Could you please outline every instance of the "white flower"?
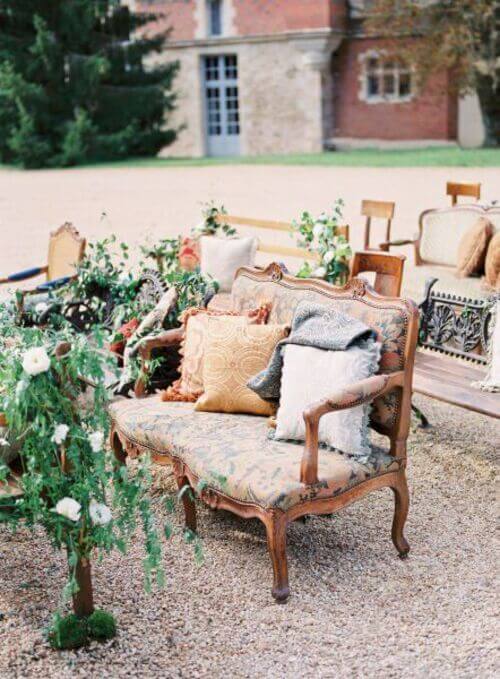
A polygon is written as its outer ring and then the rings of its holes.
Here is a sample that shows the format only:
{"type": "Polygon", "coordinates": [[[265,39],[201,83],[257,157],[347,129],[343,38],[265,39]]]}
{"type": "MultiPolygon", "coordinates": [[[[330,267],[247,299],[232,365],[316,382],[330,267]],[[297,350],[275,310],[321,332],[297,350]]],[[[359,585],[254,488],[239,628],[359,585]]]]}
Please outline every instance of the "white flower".
{"type": "Polygon", "coordinates": [[[111,511],[108,506],[102,503],[97,502],[96,500],[92,499],[89,505],[89,514],[93,524],[98,525],[105,525],[109,523],[112,519],[112,515],[111,511]]]}
{"type": "Polygon", "coordinates": [[[104,439],[104,435],[102,431],[96,431],[91,433],[88,437],[92,451],[96,453],[102,450],[104,439]]]}
{"type": "Polygon", "coordinates": [[[50,359],[44,347],[34,347],[26,351],[23,357],[22,366],[26,373],[33,376],[49,370],[50,366],[50,359]]]}
{"type": "Polygon", "coordinates": [[[35,307],[35,312],[40,315],[44,313],[48,308],[48,304],[47,304],[44,302],[39,302],[35,307]]]}
{"type": "Polygon", "coordinates": [[[75,500],[69,497],[65,497],[58,501],[54,509],[56,513],[69,519],[73,521],[78,521],[80,518],[81,505],[75,500]]]}
{"type": "Polygon", "coordinates": [[[1,439],[0,437],[0,446],[8,446],[10,445],[7,439],[2,437],[1,439]]]}
{"type": "Polygon", "coordinates": [[[317,268],[312,272],[312,276],[318,278],[323,278],[325,277],[327,272],[325,267],[321,266],[317,268]]]}
{"type": "Polygon", "coordinates": [[[55,428],[54,433],[52,437],[52,441],[59,445],[63,443],[65,440],[69,431],[69,427],[65,424],[58,424],[55,428]]]}
{"type": "Polygon", "coordinates": [[[324,224],[321,222],[317,221],[314,225],[313,229],[313,233],[314,237],[319,238],[323,235],[324,231],[324,224]]]}
{"type": "Polygon", "coordinates": [[[324,254],[323,258],[323,262],[326,266],[327,265],[332,262],[335,257],[335,253],[333,250],[329,250],[324,254]]]}

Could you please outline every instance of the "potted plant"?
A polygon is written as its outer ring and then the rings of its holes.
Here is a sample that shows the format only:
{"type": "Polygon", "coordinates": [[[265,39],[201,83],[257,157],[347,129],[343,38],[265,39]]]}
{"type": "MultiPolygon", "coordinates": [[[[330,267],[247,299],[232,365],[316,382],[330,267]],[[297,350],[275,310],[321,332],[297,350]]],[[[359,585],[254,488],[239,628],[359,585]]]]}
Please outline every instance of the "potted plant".
{"type": "MultiPolygon", "coordinates": [[[[9,440],[21,441],[18,460],[20,496],[6,495],[0,502],[0,519],[16,525],[20,520],[29,527],[42,526],[55,547],[66,552],[69,575],[63,598],[72,598],[74,614],[66,617],[56,614],[50,634],[51,644],[58,649],[81,645],[89,638],[106,638],[115,633],[115,622],[112,614],[95,611],[91,575],[91,562],[100,552],[125,551],[138,521],[142,524],[145,537],[146,557],[144,563],[146,588],[150,590],[153,580],[162,585],[161,542],[147,495],[150,479],[147,463],[141,461],[133,474],[115,459],[107,444],[109,421],[106,408],[108,395],[104,382],[106,355],[102,350],[103,339],[98,332],[90,339],[66,329],[57,332],[4,326],[0,331],[0,409],[9,440]]],[[[9,466],[0,457],[0,483],[6,483],[10,472],[9,466]]]]}

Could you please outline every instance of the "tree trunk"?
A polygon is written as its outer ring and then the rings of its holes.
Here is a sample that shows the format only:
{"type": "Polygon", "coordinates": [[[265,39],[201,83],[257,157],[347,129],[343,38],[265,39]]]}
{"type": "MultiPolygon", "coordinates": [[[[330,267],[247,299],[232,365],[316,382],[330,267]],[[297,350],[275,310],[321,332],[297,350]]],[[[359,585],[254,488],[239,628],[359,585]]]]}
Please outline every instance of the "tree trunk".
{"type": "Polygon", "coordinates": [[[91,563],[87,558],[81,557],[78,561],[76,567],[76,579],[79,589],[73,596],[73,605],[74,613],[80,617],[87,617],[94,612],[93,592],[91,574],[91,563]]]}
{"type": "Polygon", "coordinates": [[[492,77],[488,75],[477,74],[477,92],[479,100],[486,133],[485,146],[498,146],[500,143],[500,90],[495,88],[495,84],[492,77]]]}

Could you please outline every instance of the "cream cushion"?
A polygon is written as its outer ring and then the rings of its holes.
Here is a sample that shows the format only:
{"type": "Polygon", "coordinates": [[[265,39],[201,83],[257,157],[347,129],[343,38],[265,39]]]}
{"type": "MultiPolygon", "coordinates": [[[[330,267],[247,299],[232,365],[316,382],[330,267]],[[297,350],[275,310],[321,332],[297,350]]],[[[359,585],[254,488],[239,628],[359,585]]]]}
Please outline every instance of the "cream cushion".
{"type": "MultiPolygon", "coordinates": [[[[303,413],[309,406],[329,396],[335,391],[371,376],[376,372],[380,356],[380,344],[373,343],[367,348],[358,346],[352,347],[345,351],[329,351],[308,346],[288,345],[284,350],[284,360],[281,385],[280,405],[277,413],[275,439],[305,441],[305,427],[303,413]]],[[[369,455],[370,447],[368,432],[368,407],[363,405],[324,415],[320,420],[319,433],[319,441],[348,454],[357,455],[369,455]]]]}
{"type": "Polygon", "coordinates": [[[236,271],[243,266],[253,266],[258,244],[257,239],[250,237],[230,239],[223,239],[210,236],[204,236],[200,239],[201,259],[200,267],[203,274],[210,276],[218,282],[220,292],[230,292],[236,271]]]}

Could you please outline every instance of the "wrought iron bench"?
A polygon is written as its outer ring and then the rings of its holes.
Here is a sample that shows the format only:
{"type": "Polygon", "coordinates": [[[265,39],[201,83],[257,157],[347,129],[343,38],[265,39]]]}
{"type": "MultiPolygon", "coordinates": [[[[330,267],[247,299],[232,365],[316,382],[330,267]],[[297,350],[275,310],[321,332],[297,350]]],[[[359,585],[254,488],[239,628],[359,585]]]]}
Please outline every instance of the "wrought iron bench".
{"type": "MultiPolygon", "coordinates": [[[[475,388],[471,384],[485,378],[489,337],[489,325],[493,305],[498,295],[485,299],[477,300],[434,291],[438,279],[434,278],[427,281],[424,301],[420,304],[421,316],[419,339],[420,348],[416,355],[413,385],[414,391],[447,403],[496,418],[500,418],[500,395],[475,388]]],[[[428,426],[427,418],[420,413],[423,425],[428,426]]]]}

